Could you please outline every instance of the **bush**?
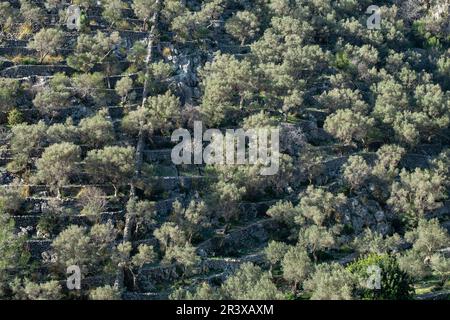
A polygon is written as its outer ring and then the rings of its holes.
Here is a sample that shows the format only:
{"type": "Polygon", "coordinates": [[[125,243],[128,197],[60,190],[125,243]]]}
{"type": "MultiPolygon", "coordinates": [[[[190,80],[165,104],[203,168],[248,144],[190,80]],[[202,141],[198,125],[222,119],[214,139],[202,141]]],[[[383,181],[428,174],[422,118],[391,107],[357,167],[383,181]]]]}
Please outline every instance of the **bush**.
{"type": "Polygon", "coordinates": [[[376,300],[404,300],[412,298],[413,291],[411,278],[407,274],[407,273],[401,270],[395,257],[386,255],[371,254],[352,263],[346,269],[356,276],[356,277],[359,282],[359,286],[356,293],[363,299],[376,300]],[[381,269],[380,278],[380,288],[368,288],[367,283],[371,275],[370,268],[374,266],[381,269]]]}
{"type": "Polygon", "coordinates": [[[22,112],[16,108],[13,108],[8,114],[8,125],[11,127],[24,122],[24,117],[22,112]]]}
{"type": "Polygon", "coordinates": [[[121,295],[120,294],[120,293],[116,288],[109,285],[105,285],[107,286],[99,287],[90,291],[89,295],[89,299],[92,300],[120,300],[121,295]]]}

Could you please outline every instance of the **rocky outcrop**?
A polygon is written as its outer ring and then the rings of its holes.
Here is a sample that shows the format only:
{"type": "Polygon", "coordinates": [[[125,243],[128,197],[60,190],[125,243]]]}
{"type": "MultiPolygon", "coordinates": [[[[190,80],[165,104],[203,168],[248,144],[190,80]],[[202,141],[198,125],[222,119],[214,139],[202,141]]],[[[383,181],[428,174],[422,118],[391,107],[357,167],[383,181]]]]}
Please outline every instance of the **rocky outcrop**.
{"type": "Polygon", "coordinates": [[[391,226],[389,222],[386,214],[381,207],[376,201],[369,200],[365,203],[361,203],[360,199],[354,198],[349,200],[345,213],[344,222],[352,226],[353,230],[357,235],[364,231],[364,229],[369,228],[380,233],[380,234],[385,235],[389,234],[391,230],[391,226]]]}

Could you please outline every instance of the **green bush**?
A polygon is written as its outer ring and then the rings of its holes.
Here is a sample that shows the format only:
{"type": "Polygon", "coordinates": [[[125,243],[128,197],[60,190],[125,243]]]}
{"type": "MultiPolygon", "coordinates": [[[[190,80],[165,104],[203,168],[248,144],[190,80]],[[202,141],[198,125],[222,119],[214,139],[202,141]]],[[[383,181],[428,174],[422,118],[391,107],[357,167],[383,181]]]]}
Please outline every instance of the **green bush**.
{"type": "Polygon", "coordinates": [[[359,281],[359,285],[357,289],[357,293],[360,298],[368,300],[406,300],[412,298],[413,289],[411,286],[411,279],[407,274],[407,273],[401,270],[395,257],[388,255],[371,254],[354,262],[347,267],[347,270],[351,272],[359,281]],[[371,274],[370,269],[373,265],[381,269],[380,289],[375,288],[375,289],[368,288],[367,283],[371,274]]]}
{"type": "Polygon", "coordinates": [[[8,114],[8,125],[11,127],[24,122],[24,117],[22,112],[16,108],[13,108],[8,114]]]}

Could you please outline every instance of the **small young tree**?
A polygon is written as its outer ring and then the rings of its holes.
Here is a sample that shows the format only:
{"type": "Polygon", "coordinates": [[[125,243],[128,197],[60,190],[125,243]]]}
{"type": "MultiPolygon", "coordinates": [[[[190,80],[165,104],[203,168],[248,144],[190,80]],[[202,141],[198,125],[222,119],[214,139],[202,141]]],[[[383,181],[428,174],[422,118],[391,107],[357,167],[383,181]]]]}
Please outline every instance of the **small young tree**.
{"type": "Polygon", "coordinates": [[[40,58],[39,63],[42,63],[47,56],[50,55],[55,54],[59,48],[61,48],[64,39],[64,35],[62,31],[52,28],[47,29],[41,29],[28,44],[28,48],[35,50],[38,52],[40,58]]]}
{"type": "Polygon", "coordinates": [[[115,92],[121,97],[122,103],[122,105],[125,105],[128,99],[128,97],[130,93],[133,88],[133,80],[129,77],[127,76],[122,78],[116,83],[115,92]]]}
{"type": "Polygon", "coordinates": [[[83,188],[80,192],[77,197],[79,201],[82,206],[81,214],[86,216],[90,218],[90,219],[94,221],[99,222],[99,218],[101,214],[105,210],[107,203],[106,195],[101,189],[91,186],[83,188]]]}
{"type": "Polygon", "coordinates": [[[69,182],[71,177],[76,171],[78,162],[80,161],[81,147],[65,142],[63,143],[51,145],[50,147],[46,148],[41,158],[36,161],[37,172],[36,177],[39,181],[47,182],[53,189],[56,189],[58,198],[61,198],[61,188],[69,182]]]}
{"type": "Polygon", "coordinates": [[[97,182],[111,182],[115,192],[114,195],[117,196],[119,186],[127,184],[131,181],[132,176],[134,172],[134,148],[128,147],[108,146],[100,150],[95,150],[89,151],[85,160],[86,164],[86,170],[97,182]]]}

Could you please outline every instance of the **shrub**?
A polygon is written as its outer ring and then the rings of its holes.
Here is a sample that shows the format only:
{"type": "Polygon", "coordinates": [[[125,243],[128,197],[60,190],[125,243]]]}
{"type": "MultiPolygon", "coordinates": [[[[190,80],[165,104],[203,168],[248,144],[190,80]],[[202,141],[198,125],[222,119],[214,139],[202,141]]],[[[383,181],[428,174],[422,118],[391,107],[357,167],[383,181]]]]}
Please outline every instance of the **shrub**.
{"type": "Polygon", "coordinates": [[[116,288],[109,285],[105,285],[107,286],[99,287],[90,291],[89,295],[89,299],[92,300],[120,300],[121,295],[120,294],[120,293],[116,288]]]}
{"type": "Polygon", "coordinates": [[[413,291],[411,278],[407,274],[407,273],[401,270],[395,257],[387,255],[371,254],[352,263],[346,269],[356,276],[359,282],[358,294],[362,299],[377,300],[403,300],[412,298],[413,291]],[[370,267],[380,268],[380,288],[369,288],[367,284],[371,275],[370,267]]]}

